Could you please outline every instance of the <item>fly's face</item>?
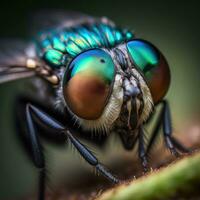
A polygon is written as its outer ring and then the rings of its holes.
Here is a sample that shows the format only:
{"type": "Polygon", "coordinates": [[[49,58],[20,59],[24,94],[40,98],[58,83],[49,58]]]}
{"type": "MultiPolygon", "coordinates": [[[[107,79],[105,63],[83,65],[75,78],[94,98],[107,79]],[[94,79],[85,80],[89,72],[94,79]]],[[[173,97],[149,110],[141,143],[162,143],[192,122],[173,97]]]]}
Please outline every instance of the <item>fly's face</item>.
{"type": "Polygon", "coordinates": [[[107,131],[109,129],[113,126],[116,120],[125,110],[127,111],[126,124],[130,129],[135,129],[147,119],[152,109],[154,103],[157,103],[165,94],[169,86],[170,76],[168,66],[162,54],[151,44],[143,40],[136,39],[119,45],[110,50],[101,48],[91,49],[84,52],[75,57],[69,64],[63,76],[62,87],[62,98],[65,105],[81,125],[87,129],[103,129],[107,131]]]}

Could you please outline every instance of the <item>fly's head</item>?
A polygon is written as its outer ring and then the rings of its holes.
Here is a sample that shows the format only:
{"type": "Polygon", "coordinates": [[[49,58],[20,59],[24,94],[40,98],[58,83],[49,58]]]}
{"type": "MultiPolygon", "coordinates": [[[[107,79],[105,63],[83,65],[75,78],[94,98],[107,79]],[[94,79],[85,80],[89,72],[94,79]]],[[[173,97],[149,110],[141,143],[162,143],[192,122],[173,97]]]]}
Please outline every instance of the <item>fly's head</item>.
{"type": "Polygon", "coordinates": [[[170,81],[170,72],[166,61],[164,57],[156,47],[144,40],[134,39],[110,49],[101,48],[91,49],[79,54],[71,61],[66,69],[63,73],[60,93],[60,97],[65,107],[67,107],[78,123],[88,130],[102,130],[107,131],[113,127],[115,123],[122,113],[126,113],[126,125],[129,129],[134,130],[146,120],[151,112],[154,104],[160,101],[164,96],[168,89],[170,81]]]}

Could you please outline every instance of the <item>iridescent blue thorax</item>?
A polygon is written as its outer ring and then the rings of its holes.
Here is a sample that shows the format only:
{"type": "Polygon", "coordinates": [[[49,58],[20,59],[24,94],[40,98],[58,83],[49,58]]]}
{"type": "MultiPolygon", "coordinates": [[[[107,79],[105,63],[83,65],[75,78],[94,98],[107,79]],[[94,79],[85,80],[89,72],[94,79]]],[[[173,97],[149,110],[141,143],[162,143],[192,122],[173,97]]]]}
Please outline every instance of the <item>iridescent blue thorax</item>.
{"type": "Polygon", "coordinates": [[[132,32],[110,25],[102,23],[97,23],[95,24],[83,24],[76,27],[66,28],[59,29],[46,31],[39,34],[37,41],[37,51],[40,57],[42,57],[51,67],[58,68],[61,66],[66,65],[67,62],[82,52],[89,49],[98,48],[105,48],[110,49],[121,43],[126,42],[134,37],[132,32]]]}

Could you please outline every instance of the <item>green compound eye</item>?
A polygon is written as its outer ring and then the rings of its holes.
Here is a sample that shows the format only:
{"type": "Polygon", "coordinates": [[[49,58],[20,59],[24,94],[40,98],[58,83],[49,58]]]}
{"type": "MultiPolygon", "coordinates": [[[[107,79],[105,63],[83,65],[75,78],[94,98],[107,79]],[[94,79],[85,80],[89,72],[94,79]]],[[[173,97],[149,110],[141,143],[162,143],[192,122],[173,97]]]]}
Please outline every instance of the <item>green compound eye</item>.
{"type": "Polygon", "coordinates": [[[158,65],[159,61],[159,55],[157,51],[153,46],[146,42],[141,40],[134,40],[127,43],[127,48],[130,55],[133,61],[137,66],[139,68],[145,73],[147,72],[158,65]]]}
{"type": "Polygon", "coordinates": [[[72,62],[69,68],[71,69],[71,77],[75,76],[78,73],[84,73],[93,74],[98,76],[102,78],[105,82],[109,83],[113,81],[115,70],[114,64],[111,57],[105,51],[98,49],[94,49],[81,54],[72,62]]]}
{"type": "Polygon", "coordinates": [[[108,98],[112,88],[112,83],[114,79],[115,75],[115,66],[112,59],[109,54],[104,51],[100,49],[92,49],[94,50],[89,50],[77,56],[70,64],[67,71],[65,72],[63,84],[63,92],[65,100],[67,104],[73,113],[82,118],[91,120],[96,119],[100,116],[104,109],[108,98]]]}
{"type": "Polygon", "coordinates": [[[141,70],[144,75],[153,98],[154,102],[154,103],[158,103],[165,95],[169,87],[170,81],[170,72],[168,64],[166,60],[159,50],[151,44],[148,42],[143,40],[135,39],[136,40],[129,41],[127,44],[127,48],[129,55],[135,66],[141,70]]]}

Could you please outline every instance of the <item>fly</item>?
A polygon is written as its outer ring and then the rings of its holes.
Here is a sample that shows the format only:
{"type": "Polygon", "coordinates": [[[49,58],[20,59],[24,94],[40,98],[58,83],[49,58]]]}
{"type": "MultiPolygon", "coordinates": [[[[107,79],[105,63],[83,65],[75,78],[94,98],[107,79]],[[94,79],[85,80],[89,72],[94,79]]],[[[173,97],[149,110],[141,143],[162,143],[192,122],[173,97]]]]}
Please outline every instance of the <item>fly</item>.
{"type": "MultiPolygon", "coordinates": [[[[105,133],[107,135],[111,133],[118,134],[125,149],[129,150],[133,149],[134,145],[138,142],[138,154],[145,172],[148,168],[147,156],[158,134],[159,127],[163,126],[163,134],[166,146],[170,150],[172,154],[177,155],[181,152],[189,151],[175,139],[172,134],[171,120],[169,104],[164,98],[168,90],[170,83],[170,70],[167,62],[164,56],[157,47],[145,40],[136,37],[132,31],[118,27],[113,22],[106,18],[96,18],[86,15],[77,13],[57,14],[56,15],[38,16],[39,21],[47,17],[49,23],[48,27],[44,26],[35,36],[35,42],[31,41],[30,44],[23,46],[21,53],[17,52],[11,57],[1,56],[0,75],[0,83],[2,84],[6,82],[34,76],[33,83],[37,80],[44,80],[38,88],[38,93],[34,94],[42,101],[44,105],[39,105],[32,100],[23,101],[25,121],[27,128],[27,137],[26,142],[31,150],[33,164],[40,169],[39,195],[38,199],[44,199],[45,195],[45,185],[46,181],[45,166],[45,161],[40,142],[38,138],[42,131],[36,130],[36,126],[45,126],[46,137],[50,137],[59,138],[72,144],[77,150],[87,163],[94,167],[106,178],[113,183],[119,183],[120,181],[116,176],[101,163],[98,159],[74,134],[77,130],[82,130],[81,134],[84,136],[84,131],[98,135],[105,133]],[[148,142],[147,146],[144,145],[144,127],[154,110],[154,107],[162,103],[160,118],[157,121],[156,128],[148,142]],[[49,112],[53,109],[57,110],[62,120],[49,112]],[[46,92],[45,87],[50,88],[50,92],[46,92]],[[47,105],[51,106],[47,109],[42,109],[47,105]]],[[[15,48],[19,47],[16,43],[15,48]]]]}

